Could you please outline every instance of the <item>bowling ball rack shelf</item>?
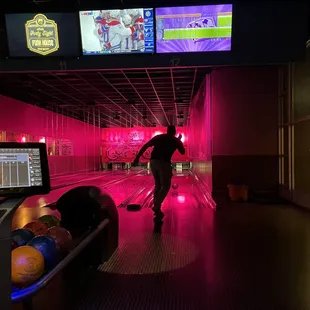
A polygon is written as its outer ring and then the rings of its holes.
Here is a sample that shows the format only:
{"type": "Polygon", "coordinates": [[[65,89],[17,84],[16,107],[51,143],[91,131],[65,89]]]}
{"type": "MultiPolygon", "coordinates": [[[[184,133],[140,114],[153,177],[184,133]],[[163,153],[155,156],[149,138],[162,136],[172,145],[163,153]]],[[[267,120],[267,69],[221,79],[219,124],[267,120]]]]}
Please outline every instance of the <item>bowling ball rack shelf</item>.
{"type": "MultiPolygon", "coordinates": [[[[108,219],[104,219],[101,223],[95,230],[89,233],[85,238],[81,237],[82,241],[72,249],[70,253],[55,267],[38,281],[32,285],[28,287],[16,292],[12,294],[12,303],[24,302],[24,308],[28,310],[32,309],[32,303],[31,298],[48,285],[54,278],[57,275],[67,267],[82,251],[86,249],[89,244],[104,230],[105,230],[111,221],[108,219]]],[[[78,240],[75,241],[78,243],[78,240]]]]}
{"type": "Polygon", "coordinates": [[[39,279],[33,284],[24,288],[12,290],[11,277],[11,249],[12,245],[11,232],[11,224],[14,212],[22,204],[26,197],[6,199],[0,205],[0,231],[0,244],[2,251],[2,263],[0,267],[2,274],[0,278],[0,309],[12,309],[12,304],[21,303],[24,310],[34,310],[33,298],[52,281],[59,273],[66,282],[72,281],[72,275],[82,273],[92,266],[98,266],[110,258],[118,246],[118,240],[119,222],[117,206],[111,196],[103,191],[99,188],[92,186],[84,186],[75,188],[65,193],[61,198],[65,198],[61,203],[66,205],[71,204],[70,209],[76,207],[76,200],[82,200],[89,207],[91,204],[101,210],[98,214],[99,220],[89,227],[81,234],[73,239],[73,247],[54,268],[48,271],[39,279]],[[80,196],[76,195],[80,192],[80,196]]]}

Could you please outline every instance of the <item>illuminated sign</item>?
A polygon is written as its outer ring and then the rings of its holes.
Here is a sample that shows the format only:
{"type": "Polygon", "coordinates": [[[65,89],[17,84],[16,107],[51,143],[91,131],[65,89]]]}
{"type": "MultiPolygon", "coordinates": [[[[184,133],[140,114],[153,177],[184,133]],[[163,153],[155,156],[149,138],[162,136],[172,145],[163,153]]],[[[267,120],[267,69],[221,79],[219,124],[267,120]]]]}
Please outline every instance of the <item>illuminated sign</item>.
{"type": "Polygon", "coordinates": [[[45,15],[41,14],[37,14],[32,20],[27,21],[25,25],[27,44],[28,49],[33,52],[44,56],[52,53],[58,50],[59,48],[58,28],[56,22],[48,19],[45,15]]]}

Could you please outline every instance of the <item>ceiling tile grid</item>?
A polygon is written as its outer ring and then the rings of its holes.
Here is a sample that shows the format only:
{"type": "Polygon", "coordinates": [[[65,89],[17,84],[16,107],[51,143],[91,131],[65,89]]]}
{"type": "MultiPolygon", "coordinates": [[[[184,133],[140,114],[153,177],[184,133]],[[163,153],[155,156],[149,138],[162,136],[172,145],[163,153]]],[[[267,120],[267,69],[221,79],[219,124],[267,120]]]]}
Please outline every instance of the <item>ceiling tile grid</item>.
{"type": "Polygon", "coordinates": [[[0,73],[0,93],[7,96],[90,123],[103,127],[162,126],[172,124],[181,126],[185,125],[191,100],[199,88],[205,76],[210,69],[206,67],[174,68],[144,69],[123,69],[90,71],[68,71],[23,73],[0,73]]]}

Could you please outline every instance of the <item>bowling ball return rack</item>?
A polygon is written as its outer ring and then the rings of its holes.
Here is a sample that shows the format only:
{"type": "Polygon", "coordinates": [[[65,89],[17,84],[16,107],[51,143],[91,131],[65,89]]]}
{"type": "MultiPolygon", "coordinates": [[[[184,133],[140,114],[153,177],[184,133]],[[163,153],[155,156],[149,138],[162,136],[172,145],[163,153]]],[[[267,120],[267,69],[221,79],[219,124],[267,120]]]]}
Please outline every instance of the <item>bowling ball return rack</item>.
{"type": "MultiPolygon", "coordinates": [[[[62,278],[68,283],[71,279],[72,274],[81,273],[90,266],[97,266],[108,260],[114,252],[118,246],[118,212],[115,204],[112,198],[103,193],[102,197],[110,203],[103,206],[104,215],[101,222],[96,228],[90,229],[81,236],[73,240],[73,248],[54,268],[49,271],[35,283],[23,289],[15,291],[11,295],[11,305],[5,308],[1,305],[8,304],[5,300],[4,291],[0,292],[0,303],[1,309],[11,309],[13,303],[22,303],[24,310],[34,310],[32,298],[36,295],[43,289],[51,283],[56,276],[62,273],[62,278]]],[[[0,223],[0,233],[6,230],[3,225],[9,225],[9,232],[14,211],[21,205],[25,198],[20,199],[10,199],[1,204],[0,214],[3,214],[3,208],[12,211],[12,216],[4,217],[0,223]]],[[[11,283],[10,274],[6,274],[6,282],[1,276],[1,288],[6,287],[6,292],[11,291],[11,283]]],[[[10,262],[11,248],[6,248],[6,253],[1,253],[2,258],[6,256],[6,264],[3,264],[0,268],[4,266],[10,271],[10,262]]]]}
{"type": "MultiPolygon", "coordinates": [[[[30,286],[12,293],[12,303],[22,303],[24,310],[35,310],[32,298],[36,296],[39,292],[50,284],[57,275],[61,274],[62,280],[69,284],[73,280],[71,279],[83,275],[86,269],[91,266],[96,267],[109,259],[118,246],[118,213],[117,208],[113,200],[109,195],[103,193],[97,198],[109,203],[102,206],[103,213],[102,220],[96,228],[91,228],[83,234],[77,238],[73,239],[73,248],[59,263],[36,282],[30,286]]],[[[75,195],[74,191],[78,191],[82,188],[86,189],[85,193],[89,192],[94,189],[100,192],[99,188],[88,186],[90,187],[78,187],[72,190],[72,195],[75,195]]],[[[70,194],[71,190],[64,195],[70,194]]],[[[86,198],[93,199],[91,197],[86,198]]]]}
{"type": "Polygon", "coordinates": [[[97,204],[102,212],[100,212],[100,220],[79,237],[74,239],[74,246],[71,250],[54,268],[50,270],[37,281],[33,284],[25,288],[12,292],[11,271],[11,255],[12,247],[11,228],[13,216],[18,207],[30,196],[47,194],[51,191],[46,148],[45,144],[41,143],[0,143],[0,153],[12,155],[16,151],[34,150],[35,149],[40,151],[42,182],[41,186],[28,187],[24,188],[0,188],[0,197],[4,197],[0,202],[0,255],[1,259],[0,270],[0,309],[7,310],[12,309],[14,303],[22,304],[24,310],[34,310],[33,298],[60,275],[66,284],[72,281],[71,276],[75,274],[82,273],[90,267],[96,267],[109,259],[118,247],[119,220],[117,207],[111,197],[99,188],[91,186],[85,187],[77,187],[65,193],[62,197],[66,195],[70,198],[69,192],[73,191],[71,196],[76,196],[76,192],[81,192],[86,201],[97,204]]]}

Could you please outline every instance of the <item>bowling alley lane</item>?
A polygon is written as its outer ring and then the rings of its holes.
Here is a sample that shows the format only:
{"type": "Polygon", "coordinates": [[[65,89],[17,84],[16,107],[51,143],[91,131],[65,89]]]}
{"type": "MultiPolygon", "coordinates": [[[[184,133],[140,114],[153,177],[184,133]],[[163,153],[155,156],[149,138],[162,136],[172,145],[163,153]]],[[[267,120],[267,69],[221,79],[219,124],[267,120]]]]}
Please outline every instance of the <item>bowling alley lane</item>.
{"type": "MultiPolygon", "coordinates": [[[[123,208],[119,208],[120,220],[120,245],[118,250],[107,263],[103,264],[99,269],[101,273],[92,284],[82,300],[79,309],[89,309],[88,306],[91,302],[94,309],[142,309],[142,305],[148,300],[149,309],[167,309],[167,304],[177,310],[176,303],[183,309],[196,309],[180,306],[189,304],[190,286],[196,275],[192,270],[194,263],[201,259],[203,254],[200,248],[201,244],[210,254],[214,245],[212,241],[212,229],[214,212],[202,198],[202,195],[196,181],[191,174],[186,172],[182,174],[176,172],[171,182],[173,186],[163,204],[162,210],[165,214],[162,225],[155,225],[153,220],[152,203],[137,212],[130,212],[123,208]],[[121,305],[117,299],[111,297],[117,295],[122,297],[121,305]],[[186,275],[187,280],[181,279],[186,275]]],[[[144,180],[143,184],[148,184],[148,190],[153,188],[152,178],[148,176],[141,176],[144,180]]],[[[207,266],[208,272],[212,272],[214,258],[210,255],[209,259],[212,264],[207,266]]],[[[199,302],[195,301],[193,305],[199,306],[199,302]]]]}
{"type": "Polygon", "coordinates": [[[95,172],[91,171],[93,172],[65,175],[53,177],[51,179],[51,186],[52,188],[69,185],[73,183],[81,182],[86,180],[95,179],[103,176],[106,175],[120,174],[120,172],[118,171],[105,171],[95,172]]]}
{"type": "Polygon", "coordinates": [[[58,211],[44,207],[55,202],[67,191],[77,186],[97,186],[110,193],[116,200],[121,202],[121,199],[135,190],[136,186],[142,185],[142,181],[143,180],[134,175],[139,172],[135,170],[130,171],[126,171],[104,172],[102,176],[94,179],[86,179],[84,182],[70,186],[68,186],[54,190],[47,195],[39,196],[34,196],[27,199],[25,201],[17,210],[14,215],[12,223],[12,229],[20,228],[31,221],[36,219],[45,214],[51,214],[59,217],[58,211]],[[116,185],[112,183],[119,181],[116,185]],[[112,185],[112,191],[110,188],[112,185]]]}

